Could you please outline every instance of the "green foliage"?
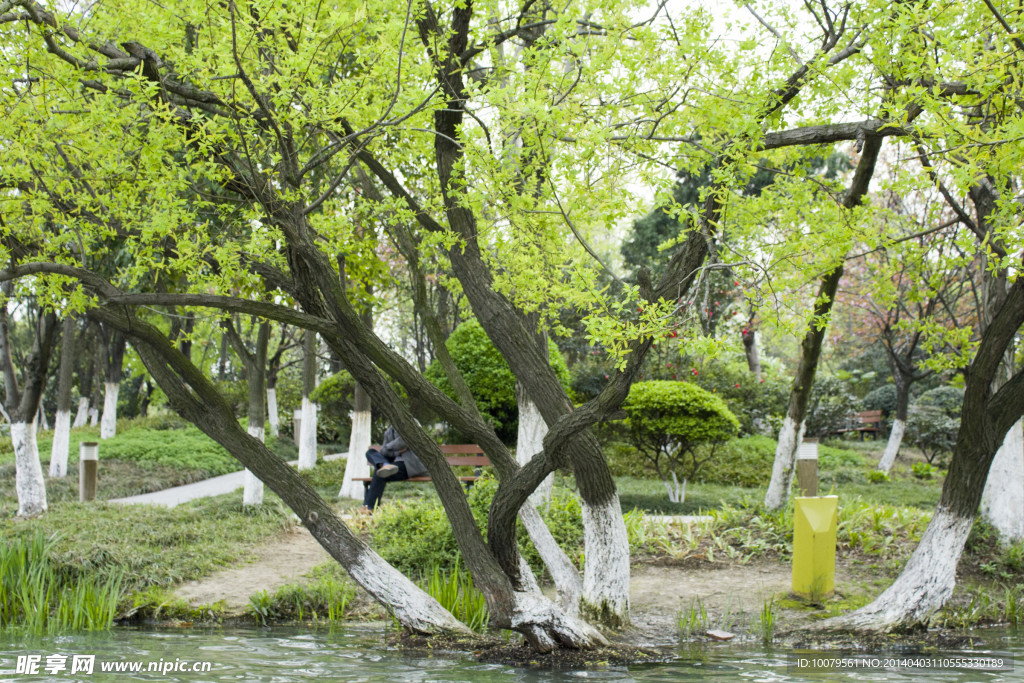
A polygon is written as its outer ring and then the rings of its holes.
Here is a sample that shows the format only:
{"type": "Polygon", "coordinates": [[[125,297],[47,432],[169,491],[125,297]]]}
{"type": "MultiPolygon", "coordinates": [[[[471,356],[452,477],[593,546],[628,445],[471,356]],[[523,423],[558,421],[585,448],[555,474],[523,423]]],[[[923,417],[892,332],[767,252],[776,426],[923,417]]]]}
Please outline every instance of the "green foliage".
{"type": "Polygon", "coordinates": [[[182,429],[134,429],[119,433],[112,439],[104,440],[100,447],[100,460],[107,457],[144,464],[173,465],[188,469],[203,470],[212,477],[241,469],[240,463],[218,444],[194,427],[190,426],[182,429]]]}
{"type": "Polygon", "coordinates": [[[349,415],[352,405],[356,382],[348,371],[342,370],[321,381],[310,395],[311,400],[317,403],[319,407],[317,415],[317,437],[319,443],[348,443],[351,427],[349,415]]]}
{"type": "MultiPolygon", "coordinates": [[[[501,438],[509,443],[515,440],[518,424],[518,411],[515,394],[515,378],[505,361],[477,320],[469,320],[459,325],[448,338],[446,344],[455,364],[473,395],[481,412],[490,420],[501,438]]],[[[569,371],[562,356],[555,343],[549,339],[549,360],[556,374],[568,392],[570,386],[569,371]]],[[[433,361],[426,371],[426,377],[448,395],[455,398],[454,391],[438,361],[433,361]]]]}
{"type": "Polygon", "coordinates": [[[776,444],[775,440],[765,436],[749,436],[731,440],[719,446],[714,459],[710,460],[695,476],[695,481],[728,484],[745,487],[764,486],[770,479],[776,444]]]}
{"type": "Polygon", "coordinates": [[[720,398],[690,383],[665,381],[651,381],[634,383],[623,406],[627,416],[624,422],[629,439],[666,482],[672,474],[686,480],[693,477],[710,457],[711,450],[698,451],[701,446],[713,446],[728,440],[739,431],[739,422],[720,398]]]}
{"type": "Polygon", "coordinates": [[[961,388],[947,385],[934,388],[923,393],[915,400],[914,405],[934,407],[940,409],[950,418],[959,418],[963,402],[964,390],[961,388]]]}
{"type": "Polygon", "coordinates": [[[952,453],[959,428],[959,417],[952,417],[940,406],[915,404],[909,408],[905,437],[906,441],[920,450],[929,464],[939,464],[945,456],[952,453]]]}
{"type": "Polygon", "coordinates": [[[689,609],[685,611],[681,610],[677,617],[677,632],[681,638],[689,638],[701,634],[708,629],[710,622],[704,604],[700,598],[696,597],[691,602],[689,609]]]}
{"type": "Polygon", "coordinates": [[[457,564],[454,570],[443,574],[438,566],[434,566],[427,582],[426,592],[438,601],[449,612],[472,630],[479,633],[485,630],[489,620],[489,616],[484,595],[474,587],[471,575],[457,564]]]}
{"type": "Polygon", "coordinates": [[[52,633],[57,631],[106,629],[111,626],[123,593],[124,571],[116,570],[104,576],[97,576],[71,571],[54,561],[56,540],[37,530],[27,537],[8,539],[0,546],[0,629],[19,628],[35,634],[52,633]]]}
{"type": "Polygon", "coordinates": [[[863,409],[867,411],[878,410],[882,411],[883,418],[887,418],[895,414],[897,406],[897,391],[895,386],[891,384],[887,384],[870,391],[863,399],[861,405],[863,409]]]}
{"type": "Polygon", "coordinates": [[[75,533],[56,537],[52,557],[60,566],[60,572],[71,576],[90,575],[104,582],[123,573],[125,587],[135,590],[153,586],[170,586],[208,574],[217,568],[237,562],[257,544],[290,525],[290,515],[276,498],[269,493],[265,503],[257,509],[244,508],[237,493],[185,503],[170,509],[157,506],[128,506],[100,503],[83,506],[75,502],[53,504],[45,516],[28,521],[12,520],[14,507],[5,503],[0,518],[0,536],[6,544],[20,538],[29,538],[38,531],[49,538],[59,531],[73,529],[75,533]]]}
{"type": "Polygon", "coordinates": [[[932,479],[940,470],[932,464],[917,462],[912,465],[911,469],[913,476],[919,479],[932,479]]]}
{"type": "Polygon", "coordinates": [[[791,380],[770,364],[764,364],[760,382],[749,370],[744,359],[730,362],[719,359],[706,359],[700,362],[683,358],[675,369],[680,370],[686,379],[721,398],[739,420],[742,434],[774,433],[782,423],[788,404],[791,380]]]}
{"type": "Polygon", "coordinates": [[[889,474],[880,470],[873,470],[868,473],[868,481],[872,483],[877,483],[890,482],[891,478],[889,474]]]}
{"type": "Polygon", "coordinates": [[[772,596],[764,602],[759,618],[759,630],[762,642],[769,645],[773,640],[777,624],[777,613],[774,596],[772,596]]]}
{"type": "Polygon", "coordinates": [[[356,597],[356,589],[336,561],[313,568],[309,582],[287,584],[276,589],[272,594],[262,590],[250,596],[249,610],[262,625],[278,621],[291,621],[334,624],[343,620],[348,606],[356,597]]]}
{"type": "Polygon", "coordinates": [[[856,398],[851,394],[845,382],[837,378],[817,376],[809,400],[805,421],[805,436],[824,436],[837,433],[848,425],[855,415],[856,398]]]}

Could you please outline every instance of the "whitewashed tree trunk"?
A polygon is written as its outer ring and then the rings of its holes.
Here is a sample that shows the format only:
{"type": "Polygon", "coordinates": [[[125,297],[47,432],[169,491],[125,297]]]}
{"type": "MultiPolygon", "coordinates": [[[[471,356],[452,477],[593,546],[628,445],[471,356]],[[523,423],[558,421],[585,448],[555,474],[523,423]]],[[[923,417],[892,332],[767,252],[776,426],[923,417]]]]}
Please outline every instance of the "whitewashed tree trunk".
{"type": "Polygon", "coordinates": [[[89,400],[87,397],[83,396],[79,398],[78,406],[73,426],[75,428],[83,427],[87,424],[89,415],[89,400]]]}
{"type": "Polygon", "coordinates": [[[584,621],[565,613],[541,593],[527,592],[516,592],[511,625],[516,630],[530,631],[532,635],[531,641],[535,649],[540,652],[547,652],[556,648],[559,643],[570,648],[589,648],[607,645],[607,640],[593,627],[584,621]],[[524,625],[543,625],[543,630],[538,626],[523,629],[524,625]],[[552,634],[557,638],[558,642],[551,638],[552,634]]]}
{"type": "Polygon", "coordinates": [[[90,426],[95,427],[99,422],[99,413],[98,409],[93,407],[89,409],[90,426]]]}
{"type": "Polygon", "coordinates": [[[1008,543],[1024,539],[1024,427],[1019,419],[1007,433],[992,462],[981,502],[981,515],[998,530],[1001,542],[1008,543]]]}
{"type": "Polygon", "coordinates": [[[675,503],[680,503],[684,502],[686,493],[687,479],[685,478],[680,482],[673,470],[671,482],[664,480],[663,482],[667,490],[670,502],[675,503]]]}
{"type": "Polygon", "coordinates": [[[70,442],[71,415],[69,411],[58,410],[55,420],[55,426],[49,468],[49,477],[66,477],[70,442]]]}
{"type": "Polygon", "coordinates": [[[610,626],[626,626],[629,622],[629,582],[630,574],[628,537],[618,497],[615,493],[608,502],[599,506],[581,502],[584,531],[585,562],[583,596],[581,603],[581,613],[586,617],[610,626]]]}
{"type": "Polygon", "coordinates": [[[372,411],[359,411],[350,413],[351,427],[349,448],[344,477],[338,496],[340,498],[363,500],[364,496],[364,487],[362,482],[352,481],[354,477],[367,477],[368,466],[364,456],[371,444],[371,427],[372,411]]]}
{"type": "MultiPolygon", "coordinates": [[[[250,470],[246,469],[244,475],[243,502],[243,506],[252,506],[263,504],[264,487],[263,482],[256,477],[250,470]]],[[[256,425],[250,424],[247,429],[247,433],[264,443],[264,430],[262,425],[256,425]]]]}
{"type": "MultiPolygon", "coordinates": [[[[547,426],[536,405],[529,398],[520,397],[518,404],[519,421],[517,438],[516,457],[519,464],[525,466],[535,455],[543,450],[543,439],[548,430],[547,426]]],[[[535,506],[544,506],[550,503],[553,487],[553,474],[549,474],[530,496],[530,502],[535,506]]]]}
{"type": "Polygon", "coordinates": [[[100,438],[105,439],[114,438],[116,434],[117,408],[119,389],[119,383],[105,382],[104,404],[100,427],[100,438]]]}
{"type": "Polygon", "coordinates": [[[576,568],[556,541],[535,507],[529,502],[520,509],[519,518],[550,573],[558,595],[560,607],[573,617],[579,614],[579,605],[583,592],[583,583],[576,568]]]}
{"type": "Polygon", "coordinates": [[[317,457],[317,405],[308,398],[304,396],[302,400],[298,467],[299,471],[310,469],[316,465],[317,457]]]}
{"type": "Polygon", "coordinates": [[[973,524],[973,517],[961,517],[940,504],[936,510],[921,540],[900,576],[870,604],[847,615],[830,619],[822,624],[825,629],[835,628],[876,631],[890,631],[898,628],[926,624],[932,616],[951,597],[955,584],[956,568],[973,524]]]}
{"type": "Polygon", "coordinates": [[[16,477],[16,490],[19,504],[18,515],[24,517],[31,517],[41,514],[47,510],[47,504],[45,484],[37,446],[35,421],[30,423],[18,422],[11,424],[11,433],[12,443],[15,453],[16,477]]]}
{"type": "Polygon", "coordinates": [[[279,435],[279,421],[278,408],[276,396],[276,388],[271,387],[267,389],[267,406],[270,431],[270,435],[276,439],[279,435]]]}
{"type": "Polygon", "coordinates": [[[470,630],[447,611],[435,600],[403,574],[395,569],[371,549],[365,548],[346,568],[352,578],[391,612],[401,624],[411,631],[423,633],[435,633],[440,630],[471,636],[470,630]]]}
{"type": "Polygon", "coordinates": [[[772,475],[764,502],[765,507],[769,510],[777,510],[784,506],[789,496],[796,454],[802,440],[805,425],[802,421],[798,429],[793,419],[787,415],[781,428],[774,460],[772,475]]]}
{"type": "Polygon", "coordinates": [[[895,419],[887,443],[886,448],[878,465],[877,469],[884,472],[889,472],[898,454],[905,431],[906,424],[904,420],[895,419]]]}

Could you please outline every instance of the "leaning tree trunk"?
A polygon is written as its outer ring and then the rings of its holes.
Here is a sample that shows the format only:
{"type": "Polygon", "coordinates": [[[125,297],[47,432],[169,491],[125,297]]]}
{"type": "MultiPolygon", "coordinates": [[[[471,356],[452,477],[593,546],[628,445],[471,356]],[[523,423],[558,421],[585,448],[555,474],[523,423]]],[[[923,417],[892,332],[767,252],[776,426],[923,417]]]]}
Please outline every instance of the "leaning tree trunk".
{"type": "Polygon", "coordinates": [[[34,420],[30,422],[19,421],[11,423],[11,438],[15,455],[16,477],[16,491],[19,503],[17,516],[32,517],[44,513],[48,508],[45,486],[36,437],[36,425],[34,420]]]}
{"type": "MultiPolygon", "coordinates": [[[[769,510],[779,510],[788,500],[794,468],[796,455],[803,437],[807,407],[826,330],[826,322],[830,315],[843,271],[843,265],[841,261],[833,270],[823,277],[817,295],[809,328],[801,344],[801,357],[793,383],[786,417],[780,433],[773,466],[772,476],[766,495],[764,505],[769,510]]],[[[867,192],[882,143],[882,137],[870,137],[865,140],[860,160],[843,203],[844,209],[852,209],[860,204],[867,192]]]]}
{"type": "Polygon", "coordinates": [[[351,414],[351,425],[350,440],[344,477],[338,497],[362,500],[364,496],[364,487],[362,482],[353,481],[353,478],[366,476],[368,467],[365,455],[371,444],[371,422],[372,418],[370,397],[361,385],[357,383],[354,390],[353,410],[351,414]]]}
{"type": "MultiPolygon", "coordinates": [[[[525,465],[538,453],[543,452],[543,439],[547,432],[547,426],[537,406],[526,396],[521,384],[517,382],[516,391],[518,406],[518,427],[516,451],[517,462],[521,465],[525,465]]],[[[553,489],[553,474],[549,474],[530,496],[530,503],[536,507],[546,506],[550,502],[553,489]]]]}
{"type": "Polygon", "coordinates": [[[1024,539],[1024,488],[1021,483],[1024,479],[1024,429],[1019,419],[1007,433],[992,462],[981,503],[981,513],[984,519],[997,529],[1002,543],[1007,544],[1024,539]]]}
{"type": "Polygon", "coordinates": [[[317,427],[316,404],[310,399],[310,395],[316,387],[316,332],[306,331],[303,347],[304,356],[303,361],[303,385],[301,409],[301,418],[298,463],[298,470],[312,469],[316,464],[317,456],[317,427]]]}
{"type": "Polygon", "coordinates": [[[894,375],[897,394],[897,405],[892,427],[886,447],[877,469],[884,472],[889,472],[897,457],[905,431],[908,414],[910,394],[910,382],[898,370],[894,375]]]}
{"type": "MultiPolygon", "coordinates": [[[[256,348],[251,355],[246,352],[243,359],[247,366],[248,384],[248,422],[247,433],[262,443],[264,442],[265,392],[265,381],[267,352],[270,330],[270,324],[265,322],[260,324],[257,334],[256,348]]],[[[251,470],[246,469],[244,474],[243,499],[243,506],[254,506],[263,504],[264,484],[251,470]]]]}
{"type": "Polygon", "coordinates": [[[71,393],[74,365],[76,320],[69,312],[62,323],[62,352],[58,380],[58,388],[57,409],[49,469],[49,477],[64,477],[67,473],[67,467],[70,443],[71,413],[71,393]]]}
{"type": "Polygon", "coordinates": [[[904,569],[892,585],[870,604],[850,614],[826,622],[824,627],[876,631],[888,631],[926,624],[930,618],[951,596],[955,585],[956,569],[979,507],[994,456],[1008,433],[1024,412],[1024,374],[1019,373],[996,391],[993,384],[1006,352],[1024,321],[1024,280],[1016,280],[984,332],[968,371],[959,431],[940,500],[928,528],[904,569]]]}
{"type": "Polygon", "coordinates": [[[108,439],[116,437],[117,409],[119,390],[122,375],[123,361],[126,344],[124,336],[119,333],[113,333],[108,340],[105,358],[106,362],[105,373],[103,413],[100,422],[100,439],[108,439]]]}

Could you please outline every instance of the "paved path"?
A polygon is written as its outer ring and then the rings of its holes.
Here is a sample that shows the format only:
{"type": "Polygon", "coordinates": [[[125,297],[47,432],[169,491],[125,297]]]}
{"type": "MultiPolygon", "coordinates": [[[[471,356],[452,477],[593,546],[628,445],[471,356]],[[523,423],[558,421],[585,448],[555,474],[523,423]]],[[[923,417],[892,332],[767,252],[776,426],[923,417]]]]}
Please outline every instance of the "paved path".
{"type": "MultiPolygon", "coordinates": [[[[244,483],[244,470],[185,485],[130,497],[109,500],[110,503],[163,505],[170,508],[185,502],[204,497],[210,497],[234,491],[243,487],[244,483]]],[[[347,457],[348,453],[336,453],[324,456],[322,460],[332,460],[347,457]]],[[[297,465],[297,461],[291,461],[290,465],[297,465]]]]}

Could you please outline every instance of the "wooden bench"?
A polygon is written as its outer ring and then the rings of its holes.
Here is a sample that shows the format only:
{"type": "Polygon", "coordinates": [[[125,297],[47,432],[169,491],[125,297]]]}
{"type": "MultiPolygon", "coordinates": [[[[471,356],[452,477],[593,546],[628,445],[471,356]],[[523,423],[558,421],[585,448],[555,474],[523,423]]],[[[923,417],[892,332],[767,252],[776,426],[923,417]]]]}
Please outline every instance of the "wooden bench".
{"type": "MultiPolygon", "coordinates": [[[[483,453],[482,449],[477,444],[458,444],[454,445],[440,445],[441,450],[449,466],[454,467],[474,467],[474,475],[461,475],[457,478],[464,484],[467,490],[482,476],[482,468],[491,466],[489,459],[483,453]]],[[[401,480],[403,482],[430,482],[432,478],[428,475],[424,475],[401,480]]],[[[352,481],[362,481],[365,489],[369,487],[372,477],[353,477],[352,481]]],[[[379,449],[379,446],[375,445],[370,447],[379,449]]]]}
{"type": "Polygon", "coordinates": [[[882,415],[882,410],[874,410],[872,411],[864,411],[856,414],[855,418],[855,425],[847,429],[840,430],[840,433],[858,432],[862,441],[865,434],[871,434],[872,438],[876,438],[881,431],[882,415]]]}

